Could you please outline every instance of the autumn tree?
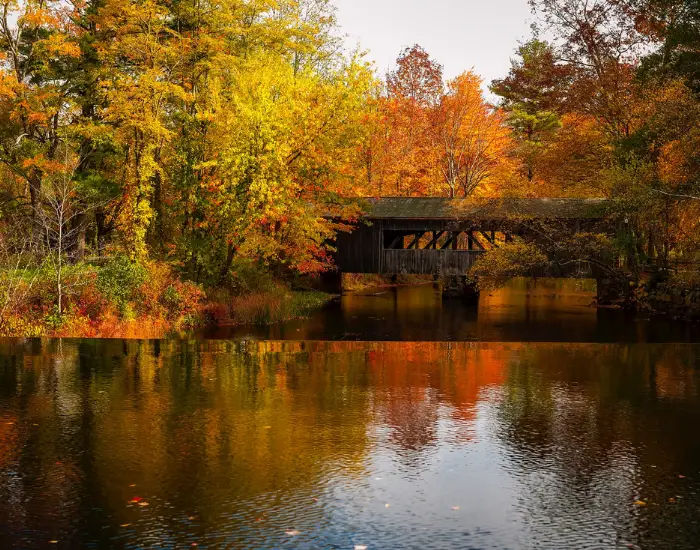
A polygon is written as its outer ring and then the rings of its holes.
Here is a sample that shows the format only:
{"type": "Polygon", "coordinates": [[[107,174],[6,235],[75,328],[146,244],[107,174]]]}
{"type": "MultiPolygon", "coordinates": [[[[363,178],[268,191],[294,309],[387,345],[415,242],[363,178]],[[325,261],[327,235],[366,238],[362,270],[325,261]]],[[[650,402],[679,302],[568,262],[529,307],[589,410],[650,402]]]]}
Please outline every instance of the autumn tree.
{"type": "Polygon", "coordinates": [[[332,20],[327,2],[282,2],[269,12],[265,2],[247,4],[243,10],[225,4],[212,11],[182,5],[176,12],[179,33],[172,82],[182,89],[164,98],[166,106],[173,105],[178,116],[166,118],[168,132],[159,160],[162,192],[153,195],[171,216],[164,220],[164,229],[177,235],[172,252],[191,278],[217,283],[225,282],[236,262],[246,261],[277,270],[317,271],[328,266],[327,242],[335,226],[322,215],[342,207],[340,196],[355,184],[363,131],[362,122],[373,79],[361,60],[348,59],[333,49],[332,20]]]}
{"type": "Polygon", "coordinates": [[[486,104],[481,91],[481,79],[472,72],[466,72],[448,83],[448,91],[442,98],[436,111],[433,123],[433,134],[434,142],[440,153],[440,160],[443,177],[450,197],[454,197],[460,194],[464,197],[470,196],[476,189],[498,173],[498,169],[507,165],[511,144],[510,133],[507,127],[502,113],[486,104]]]}
{"type": "Polygon", "coordinates": [[[424,195],[433,193],[437,180],[435,151],[430,140],[431,117],[439,102],[443,92],[442,66],[437,63],[417,44],[402,51],[396,61],[396,68],[387,75],[386,81],[387,95],[380,103],[377,130],[382,136],[378,146],[381,157],[376,175],[372,179],[377,182],[378,194],[410,195],[424,195]]]}
{"type": "Polygon", "coordinates": [[[66,148],[62,146],[63,170],[45,177],[35,215],[44,238],[43,255],[53,272],[56,301],[56,314],[60,317],[64,312],[65,297],[68,291],[65,274],[66,266],[70,260],[75,260],[75,254],[81,254],[82,250],[74,244],[84,233],[84,225],[87,221],[87,213],[98,205],[91,201],[91,194],[81,187],[81,183],[76,177],[77,158],[66,148]]]}
{"type": "Polygon", "coordinates": [[[576,85],[570,86],[569,100],[571,108],[598,118],[603,122],[613,138],[617,139],[627,137],[635,130],[635,112],[629,109],[630,99],[634,92],[635,63],[642,49],[643,38],[623,2],[615,0],[530,0],[531,5],[540,18],[540,27],[554,36],[560,59],[573,70],[576,85]]]}
{"type": "Polygon", "coordinates": [[[656,46],[653,51],[643,57],[640,69],[641,76],[663,79],[681,78],[695,93],[700,92],[700,34],[697,29],[700,21],[700,4],[695,0],[626,0],[626,5],[635,19],[636,28],[656,46]]]}
{"type": "Polygon", "coordinates": [[[292,34],[293,47],[291,49],[293,71],[298,72],[303,68],[313,68],[322,72],[338,63],[338,52],[342,50],[340,37],[337,33],[336,6],[329,0],[299,0],[295,2],[286,2],[280,3],[280,14],[295,21],[291,27],[297,31],[292,34]]]}
{"type": "Polygon", "coordinates": [[[102,114],[105,122],[111,129],[111,138],[123,157],[121,197],[125,206],[120,213],[119,224],[126,251],[135,258],[143,258],[147,256],[146,240],[147,232],[154,220],[154,200],[163,184],[163,169],[161,161],[164,151],[173,136],[169,122],[171,107],[186,94],[181,82],[174,82],[174,69],[181,61],[179,43],[176,36],[168,27],[169,12],[154,1],[125,5],[117,0],[109,0],[100,11],[100,24],[110,31],[111,38],[101,49],[101,60],[110,70],[101,84],[105,90],[105,104],[102,114]]]}
{"type": "Polygon", "coordinates": [[[271,63],[269,57],[263,55],[251,63],[246,71],[237,75],[236,90],[222,107],[222,116],[212,131],[218,146],[215,176],[207,179],[208,197],[207,229],[222,238],[228,249],[224,265],[231,263],[235,257],[256,258],[268,263],[303,272],[320,271],[328,262],[323,244],[333,235],[334,224],[322,216],[341,203],[340,194],[346,182],[355,176],[345,162],[358,148],[361,139],[357,121],[371,78],[363,66],[351,63],[330,82],[325,82],[313,73],[299,73],[295,76],[292,66],[271,63]]]}
{"type": "Polygon", "coordinates": [[[387,74],[387,90],[390,97],[406,99],[421,107],[430,107],[438,104],[443,91],[442,66],[436,63],[422,47],[417,44],[402,51],[396,61],[396,68],[387,74]]]}
{"type": "MultiPolygon", "coordinates": [[[[64,66],[79,55],[75,28],[59,2],[28,1],[20,4],[5,0],[0,15],[0,160],[14,177],[21,179],[26,187],[32,212],[36,212],[44,178],[62,167],[56,156],[64,129],[70,122],[74,106],[70,93],[71,82],[63,71],[64,66]]],[[[35,226],[35,238],[41,239],[39,228],[35,226]]]]}
{"type": "MultiPolygon", "coordinates": [[[[494,82],[492,90],[503,98],[501,104],[509,113],[509,122],[520,142],[518,156],[535,169],[527,172],[538,195],[603,196],[615,200],[616,207],[611,216],[619,234],[605,246],[606,255],[575,253],[557,245],[547,262],[563,263],[580,261],[583,255],[618,281],[640,284],[651,263],[657,265],[652,284],[669,284],[681,289],[700,282],[677,266],[696,261],[700,236],[698,203],[697,98],[693,91],[693,21],[697,21],[697,10],[682,0],[659,1],[651,0],[530,0],[538,18],[537,27],[554,38],[549,50],[535,41],[520,53],[507,78],[494,82]],[[532,149],[522,147],[530,136],[535,135],[537,105],[551,105],[559,123],[543,136],[545,145],[532,157],[532,149]],[[559,81],[565,85],[552,104],[546,76],[556,68],[561,72],[559,81]]],[[[556,235],[556,227],[540,231],[556,235]]]]}
{"type": "Polygon", "coordinates": [[[534,38],[517,48],[517,57],[511,59],[511,67],[506,78],[494,80],[491,84],[491,91],[502,98],[502,106],[509,111],[517,108],[529,114],[534,114],[541,112],[562,113],[566,107],[566,102],[572,78],[572,68],[558,60],[552,44],[534,38]]]}
{"type": "Polygon", "coordinates": [[[606,176],[606,170],[610,169],[614,162],[614,149],[604,128],[594,116],[573,112],[564,114],[560,120],[560,126],[545,146],[540,148],[536,160],[537,172],[536,195],[547,197],[560,196],[583,197],[611,197],[612,191],[606,176]]]}

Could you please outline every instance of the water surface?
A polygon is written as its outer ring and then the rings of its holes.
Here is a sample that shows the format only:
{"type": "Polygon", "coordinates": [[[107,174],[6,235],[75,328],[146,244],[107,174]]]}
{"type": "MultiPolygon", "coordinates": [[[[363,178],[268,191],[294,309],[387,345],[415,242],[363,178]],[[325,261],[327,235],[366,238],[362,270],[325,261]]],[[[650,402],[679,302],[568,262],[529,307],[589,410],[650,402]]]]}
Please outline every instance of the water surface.
{"type": "Polygon", "coordinates": [[[516,279],[502,289],[482,294],[478,306],[469,305],[459,300],[443,300],[440,288],[430,285],[370,289],[344,295],[307,319],[297,320],[266,327],[222,327],[205,333],[208,338],[235,338],[375,341],[396,340],[414,341],[617,342],[700,342],[700,323],[691,323],[631,314],[612,309],[596,309],[593,305],[596,293],[594,280],[552,279],[516,279]]]}
{"type": "Polygon", "coordinates": [[[249,548],[455,548],[697,548],[700,540],[700,346],[696,344],[602,343],[301,342],[16,340],[0,342],[0,548],[210,547],[249,548]]]}

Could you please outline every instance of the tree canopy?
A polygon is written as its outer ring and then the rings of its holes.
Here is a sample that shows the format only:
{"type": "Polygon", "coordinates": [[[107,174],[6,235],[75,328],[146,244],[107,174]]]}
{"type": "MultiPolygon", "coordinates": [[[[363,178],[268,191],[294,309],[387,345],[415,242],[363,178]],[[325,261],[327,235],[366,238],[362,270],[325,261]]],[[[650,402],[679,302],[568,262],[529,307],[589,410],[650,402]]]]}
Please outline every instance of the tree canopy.
{"type": "Polygon", "coordinates": [[[50,256],[69,263],[120,255],[134,262],[163,261],[183,279],[209,286],[231,285],[244,266],[254,265],[281,278],[331,269],[334,234],[349,228],[360,212],[359,196],[607,197],[616,200],[623,234],[614,245],[630,265],[698,261],[700,216],[700,53],[700,8],[695,0],[529,0],[537,20],[534,37],[517,48],[507,74],[489,84],[497,101],[490,101],[481,78],[471,70],[445,82],[442,66],[417,44],[402,50],[383,80],[362,56],[344,51],[331,0],[224,0],[216,3],[154,0],[88,0],[81,2],[3,0],[0,21],[0,246],[10,255],[29,249],[37,261],[50,256]],[[58,193],[63,197],[60,220],[48,219],[58,193]]]}

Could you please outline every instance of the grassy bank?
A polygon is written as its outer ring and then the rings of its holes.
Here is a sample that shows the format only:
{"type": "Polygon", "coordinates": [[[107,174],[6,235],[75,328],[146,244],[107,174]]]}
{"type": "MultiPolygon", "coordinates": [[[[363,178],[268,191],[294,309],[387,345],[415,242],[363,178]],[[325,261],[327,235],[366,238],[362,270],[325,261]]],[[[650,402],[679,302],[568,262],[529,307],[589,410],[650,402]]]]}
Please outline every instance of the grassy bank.
{"type": "Polygon", "coordinates": [[[0,273],[0,336],[28,337],[135,338],[157,338],[189,332],[208,325],[268,324],[305,316],[328,301],[332,296],[316,291],[292,291],[284,283],[266,278],[265,283],[257,288],[206,288],[188,281],[182,281],[168,264],[156,262],[134,263],[123,257],[116,257],[101,263],[81,263],[67,267],[62,274],[60,289],[57,282],[56,270],[49,266],[5,270],[0,273]]]}
{"type": "Polygon", "coordinates": [[[217,291],[206,307],[209,316],[215,325],[240,325],[249,324],[264,325],[294,319],[307,317],[312,311],[321,307],[333,297],[328,294],[317,291],[292,291],[281,285],[271,290],[253,292],[240,295],[233,295],[227,291],[217,291]]]}
{"type": "Polygon", "coordinates": [[[414,275],[400,274],[394,277],[386,275],[376,274],[365,274],[343,273],[342,287],[344,291],[356,292],[374,288],[426,284],[431,283],[434,278],[430,275],[414,275]]]}

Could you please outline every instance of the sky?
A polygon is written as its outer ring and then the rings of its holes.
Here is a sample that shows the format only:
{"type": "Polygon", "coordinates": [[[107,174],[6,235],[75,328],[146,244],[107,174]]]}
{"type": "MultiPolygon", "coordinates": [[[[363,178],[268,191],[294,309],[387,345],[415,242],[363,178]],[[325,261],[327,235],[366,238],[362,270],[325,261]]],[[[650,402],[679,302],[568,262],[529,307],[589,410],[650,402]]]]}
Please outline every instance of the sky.
{"type": "Polygon", "coordinates": [[[375,61],[378,73],[381,77],[392,67],[397,56],[404,47],[418,43],[437,61],[444,66],[444,75],[448,80],[471,68],[483,78],[485,86],[492,80],[506,75],[518,44],[530,36],[531,14],[526,0],[333,0],[338,8],[337,17],[349,48],[353,49],[358,45],[368,52],[368,59],[375,61]]]}

